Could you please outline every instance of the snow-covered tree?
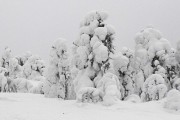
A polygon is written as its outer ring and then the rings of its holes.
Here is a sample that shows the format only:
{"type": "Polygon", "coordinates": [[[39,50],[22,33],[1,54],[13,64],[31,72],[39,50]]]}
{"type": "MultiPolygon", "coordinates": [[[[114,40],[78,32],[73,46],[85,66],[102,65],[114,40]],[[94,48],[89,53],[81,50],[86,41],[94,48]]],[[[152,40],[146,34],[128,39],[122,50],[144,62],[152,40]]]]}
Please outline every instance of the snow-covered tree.
{"type": "MultiPolygon", "coordinates": [[[[90,97],[91,101],[93,101],[93,97],[97,98],[95,97],[97,96],[91,96],[93,95],[87,91],[93,91],[99,90],[93,88],[97,88],[99,82],[102,78],[105,73],[111,69],[110,58],[111,60],[110,56],[114,53],[114,48],[112,43],[115,38],[114,36],[115,34],[114,28],[110,25],[106,24],[105,21],[106,20],[108,16],[106,12],[102,11],[91,11],[82,21],[80,27],[80,31],[79,38],[72,44],[74,44],[73,48],[74,60],[74,65],[80,70],[77,76],[74,81],[75,85],[75,90],[77,97],[80,94],[82,100],[87,98],[85,97],[90,97]],[[85,98],[82,97],[84,94],[85,98]],[[87,92],[85,93],[86,90],[87,92]]],[[[113,78],[108,78],[111,79],[113,78]]]]}
{"type": "Polygon", "coordinates": [[[21,66],[23,66],[26,62],[32,55],[32,53],[28,51],[29,52],[26,52],[23,54],[19,56],[14,57],[18,60],[18,64],[21,66]]]}
{"type": "Polygon", "coordinates": [[[8,70],[9,74],[9,77],[13,79],[18,78],[16,77],[21,77],[22,67],[18,64],[18,60],[15,58],[11,58],[9,61],[9,72],[8,70]]]}
{"type": "MultiPolygon", "coordinates": [[[[8,71],[9,67],[9,61],[12,57],[11,49],[7,47],[5,47],[5,50],[0,60],[0,67],[6,68],[8,71]]],[[[7,73],[8,75],[8,72],[7,73]]]]}
{"type": "Polygon", "coordinates": [[[12,57],[11,49],[7,47],[5,47],[5,49],[4,53],[3,53],[1,58],[0,61],[0,67],[6,68],[7,70],[8,71],[4,73],[7,74],[4,76],[9,76],[9,71],[8,73],[9,67],[9,62],[12,57]]]}
{"type": "Polygon", "coordinates": [[[124,46],[121,53],[123,54],[118,55],[113,58],[113,67],[115,71],[115,73],[119,78],[119,80],[122,85],[124,89],[124,92],[120,92],[124,94],[122,94],[122,99],[123,99],[129,95],[130,95],[134,93],[135,85],[135,72],[133,68],[133,63],[134,55],[133,51],[125,47],[124,46]]]}
{"type": "Polygon", "coordinates": [[[167,70],[167,61],[169,57],[169,55],[171,51],[171,46],[168,40],[164,39],[160,31],[150,26],[146,28],[137,33],[135,39],[136,44],[135,51],[135,57],[134,66],[136,70],[136,86],[139,90],[138,89],[139,94],[141,94],[143,82],[152,74],[160,74],[165,80],[166,84],[168,87],[169,90],[170,88],[170,80],[168,79],[167,70]]]}
{"type": "Polygon", "coordinates": [[[34,80],[38,77],[40,77],[44,75],[45,65],[44,61],[38,56],[34,55],[32,55],[32,56],[28,58],[28,59],[23,66],[22,73],[22,77],[28,79],[34,79],[34,80]]]}
{"type": "Polygon", "coordinates": [[[7,79],[5,75],[6,72],[7,74],[7,69],[2,67],[0,67],[0,82],[1,92],[6,92],[7,90],[7,86],[8,88],[7,83],[7,79]]]}
{"type": "Polygon", "coordinates": [[[144,83],[143,86],[141,97],[142,101],[146,101],[157,100],[163,99],[161,98],[165,97],[167,91],[167,87],[166,87],[164,78],[161,75],[157,74],[153,74],[149,76],[144,83]]]}
{"type": "Polygon", "coordinates": [[[70,96],[71,92],[72,89],[70,88],[72,84],[71,78],[70,75],[70,70],[69,65],[70,65],[68,57],[68,53],[67,49],[66,40],[62,39],[57,39],[52,46],[50,53],[50,56],[49,65],[47,69],[46,79],[48,79],[43,87],[45,94],[45,96],[50,97],[56,97],[64,99],[70,99],[72,98],[67,98],[70,96]]]}

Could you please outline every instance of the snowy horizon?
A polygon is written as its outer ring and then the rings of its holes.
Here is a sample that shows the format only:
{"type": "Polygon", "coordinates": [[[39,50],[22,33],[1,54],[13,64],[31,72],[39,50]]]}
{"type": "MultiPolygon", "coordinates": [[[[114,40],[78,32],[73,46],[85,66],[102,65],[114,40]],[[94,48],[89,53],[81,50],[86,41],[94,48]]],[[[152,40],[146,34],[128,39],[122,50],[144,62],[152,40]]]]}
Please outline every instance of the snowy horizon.
{"type": "Polygon", "coordinates": [[[48,61],[49,51],[53,41],[59,38],[64,38],[68,41],[69,49],[72,45],[72,42],[77,39],[79,32],[79,27],[80,21],[89,11],[101,9],[107,11],[109,15],[107,22],[111,24],[115,27],[116,35],[115,47],[119,50],[124,46],[129,48],[134,49],[135,44],[134,39],[136,33],[150,24],[151,24],[162,32],[165,38],[169,40],[173,47],[176,48],[176,44],[178,40],[180,40],[179,32],[180,30],[180,23],[177,21],[180,21],[180,17],[178,16],[180,13],[179,7],[180,1],[178,0],[169,1],[159,0],[148,0],[144,1],[140,0],[136,0],[132,1],[128,0],[111,0],[105,1],[99,0],[83,1],[85,0],[72,1],[68,0],[64,1],[53,0],[55,1],[42,0],[34,1],[36,0],[26,1],[20,0],[16,1],[12,0],[0,0],[0,43],[0,56],[7,45],[11,49],[14,55],[22,55],[26,51],[30,51],[34,54],[38,55],[44,60],[48,61]]]}

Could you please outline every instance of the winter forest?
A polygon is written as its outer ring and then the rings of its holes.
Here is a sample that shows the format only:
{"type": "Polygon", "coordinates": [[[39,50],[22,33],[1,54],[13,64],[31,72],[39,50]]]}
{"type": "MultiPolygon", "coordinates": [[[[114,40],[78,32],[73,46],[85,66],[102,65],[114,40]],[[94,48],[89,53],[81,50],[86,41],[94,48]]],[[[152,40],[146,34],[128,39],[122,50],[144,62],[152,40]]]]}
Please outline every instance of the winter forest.
{"type": "Polygon", "coordinates": [[[1,103],[1,95],[30,94],[40,95],[47,100],[55,99],[59,102],[73,101],[79,105],[90,105],[97,106],[101,105],[106,107],[119,106],[127,106],[122,103],[129,103],[136,106],[153,102],[157,103],[160,102],[162,106],[160,111],[167,111],[176,112],[180,111],[180,43],[177,39],[177,44],[176,48],[172,48],[171,41],[165,38],[159,29],[152,25],[144,26],[144,29],[138,31],[134,36],[135,47],[133,48],[122,47],[120,51],[116,49],[117,44],[113,44],[116,39],[116,32],[112,23],[105,21],[112,16],[104,11],[98,10],[89,12],[80,22],[78,39],[74,39],[71,45],[67,44],[66,38],[58,38],[52,42],[49,54],[48,62],[45,62],[41,57],[29,52],[25,52],[20,55],[15,55],[9,46],[4,46],[4,50],[2,55],[0,55],[0,101],[1,103]]]}

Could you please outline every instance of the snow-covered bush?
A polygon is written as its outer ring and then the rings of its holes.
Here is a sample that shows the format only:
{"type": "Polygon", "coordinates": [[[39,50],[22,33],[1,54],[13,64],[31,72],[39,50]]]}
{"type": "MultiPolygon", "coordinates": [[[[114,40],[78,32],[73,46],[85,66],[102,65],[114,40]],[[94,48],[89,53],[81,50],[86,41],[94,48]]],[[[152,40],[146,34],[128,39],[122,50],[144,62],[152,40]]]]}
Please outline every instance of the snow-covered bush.
{"type": "Polygon", "coordinates": [[[14,79],[18,77],[21,77],[22,67],[18,64],[18,60],[15,58],[11,58],[9,61],[9,72],[8,70],[9,74],[9,78],[10,77],[14,79]]]}
{"type": "Polygon", "coordinates": [[[84,95],[84,91],[88,91],[86,96],[85,94],[85,99],[87,99],[86,97],[92,97],[92,95],[88,95],[92,93],[92,91],[97,91],[93,88],[97,88],[98,83],[103,76],[110,67],[110,57],[114,52],[113,50],[114,48],[112,43],[115,38],[114,37],[115,33],[114,28],[110,25],[109,25],[104,22],[107,18],[107,13],[103,11],[91,11],[82,21],[80,27],[80,31],[79,38],[72,44],[74,44],[73,48],[74,62],[73,60],[74,66],[75,66],[80,70],[74,82],[75,89],[77,97],[77,98],[81,98],[84,99],[83,96],[80,96],[77,94],[84,95]],[[82,90],[83,92],[79,92],[82,90]],[[88,92],[91,91],[90,93],[88,92]]]}
{"type": "Polygon", "coordinates": [[[7,69],[2,67],[0,67],[0,82],[1,92],[6,92],[8,90],[7,86],[8,88],[7,84],[8,86],[7,82],[7,79],[5,75],[5,74],[7,71],[7,69]]]}
{"type": "Polygon", "coordinates": [[[7,77],[7,82],[8,88],[8,92],[17,92],[17,87],[15,82],[13,78],[7,77]]]}
{"type": "Polygon", "coordinates": [[[57,39],[52,46],[50,53],[50,56],[49,65],[47,69],[46,78],[47,81],[45,82],[46,86],[45,84],[43,88],[45,95],[45,96],[50,97],[56,97],[64,99],[70,99],[72,98],[68,98],[72,92],[69,90],[73,90],[72,89],[68,87],[71,87],[72,83],[70,75],[70,65],[68,57],[68,53],[66,43],[67,42],[63,39],[57,39]]]}
{"type": "Polygon", "coordinates": [[[180,78],[175,78],[172,86],[173,88],[180,91],[180,78]]]}
{"type": "Polygon", "coordinates": [[[37,77],[43,76],[45,67],[45,63],[44,62],[39,56],[33,55],[32,56],[28,58],[28,59],[23,66],[22,75],[23,78],[30,79],[35,79],[37,77]]]}
{"type": "Polygon", "coordinates": [[[13,80],[13,83],[16,87],[17,92],[24,93],[30,92],[28,91],[34,86],[29,82],[30,81],[24,78],[17,78],[13,80]]]}
{"type": "Polygon", "coordinates": [[[0,67],[6,68],[8,71],[9,67],[9,61],[12,57],[11,49],[7,47],[6,47],[4,52],[0,60],[0,67]]]}
{"type": "Polygon", "coordinates": [[[146,101],[157,100],[163,99],[161,98],[165,97],[167,90],[167,88],[165,84],[165,81],[161,75],[157,74],[153,74],[149,76],[144,83],[143,86],[141,97],[142,101],[146,101]]]}
{"type": "Polygon", "coordinates": [[[170,90],[167,94],[166,101],[164,103],[164,108],[168,108],[167,109],[179,111],[180,109],[180,91],[176,90],[177,89],[174,89],[170,90]]]}
{"type": "Polygon", "coordinates": [[[8,78],[8,91],[11,92],[18,92],[23,93],[27,93],[31,92],[29,93],[43,94],[42,90],[43,84],[43,82],[41,81],[34,80],[30,80],[23,78],[15,78],[17,79],[8,78]]]}
{"type": "Polygon", "coordinates": [[[28,51],[29,52],[26,52],[23,54],[19,56],[14,57],[18,60],[18,64],[21,66],[25,66],[24,65],[27,61],[32,55],[32,53],[28,51]]]}
{"type": "Polygon", "coordinates": [[[141,98],[137,95],[136,94],[132,94],[128,96],[125,98],[125,101],[128,101],[134,103],[140,103],[141,102],[141,98]]]}

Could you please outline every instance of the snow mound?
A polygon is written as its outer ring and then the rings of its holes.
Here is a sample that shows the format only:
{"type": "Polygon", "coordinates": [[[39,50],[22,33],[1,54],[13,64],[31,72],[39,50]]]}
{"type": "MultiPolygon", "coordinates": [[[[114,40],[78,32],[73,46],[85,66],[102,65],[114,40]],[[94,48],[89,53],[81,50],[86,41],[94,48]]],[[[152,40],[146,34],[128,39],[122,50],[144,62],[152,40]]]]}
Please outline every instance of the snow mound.
{"type": "Polygon", "coordinates": [[[164,104],[164,108],[170,109],[173,110],[180,111],[180,92],[178,90],[174,89],[170,90],[167,94],[166,100],[164,104]]]}
{"type": "Polygon", "coordinates": [[[132,94],[128,96],[125,98],[125,101],[128,101],[134,103],[140,103],[141,101],[140,97],[139,96],[135,94],[132,94]]]}

